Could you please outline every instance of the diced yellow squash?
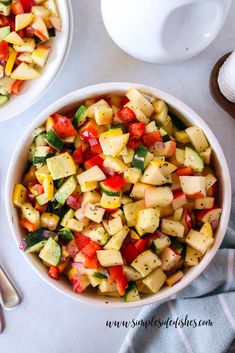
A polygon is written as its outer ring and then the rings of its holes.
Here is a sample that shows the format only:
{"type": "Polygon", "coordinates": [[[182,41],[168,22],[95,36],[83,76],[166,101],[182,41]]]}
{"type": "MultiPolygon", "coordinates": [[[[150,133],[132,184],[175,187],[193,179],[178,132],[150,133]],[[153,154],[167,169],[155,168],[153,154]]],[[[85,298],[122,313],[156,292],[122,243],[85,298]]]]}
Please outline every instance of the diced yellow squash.
{"type": "Polygon", "coordinates": [[[166,282],[169,287],[170,287],[177,283],[184,277],[184,273],[183,272],[179,270],[180,271],[178,271],[172,275],[167,278],[166,282]]]}
{"type": "Polygon", "coordinates": [[[137,222],[136,227],[136,229],[139,235],[141,236],[147,233],[152,233],[156,230],[159,225],[160,219],[160,211],[154,208],[146,208],[148,209],[143,209],[138,212],[137,222]]]}
{"type": "Polygon", "coordinates": [[[154,108],[152,104],[145,98],[143,94],[136,89],[135,88],[131,88],[127,91],[126,95],[132,104],[133,104],[139,109],[149,118],[152,114],[154,110],[154,108]]]}
{"type": "Polygon", "coordinates": [[[60,226],[67,227],[67,225],[68,221],[74,217],[75,212],[74,210],[70,208],[66,213],[60,223],[62,225],[60,226]]]}
{"type": "Polygon", "coordinates": [[[106,177],[102,170],[96,165],[95,165],[82,173],[78,175],[77,176],[78,181],[80,185],[85,184],[83,183],[88,182],[101,181],[106,179],[106,177]]]}
{"type": "Polygon", "coordinates": [[[44,67],[45,65],[49,54],[50,48],[44,45],[38,45],[36,49],[32,52],[31,57],[32,61],[37,65],[41,67],[44,67]]]}
{"type": "Polygon", "coordinates": [[[56,1],[54,0],[48,0],[43,2],[43,6],[50,11],[51,16],[55,17],[59,17],[59,13],[57,7],[56,1]]]}
{"type": "Polygon", "coordinates": [[[101,197],[101,196],[98,191],[86,191],[88,192],[84,192],[83,196],[83,200],[82,204],[85,205],[89,203],[96,204],[96,203],[100,203],[101,197]]]}
{"type": "Polygon", "coordinates": [[[14,188],[13,195],[13,204],[17,207],[22,207],[26,200],[27,191],[25,187],[21,184],[16,184],[14,188]]]}
{"type": "Polygon", "coordinates": [[[83,222],[81,222],[74,218],[72,218],[68,220],[66,224],[66,227],[73,231],[77,231],[78,232],[82,231],[82,230],[84,226],[83,222]]]}
{"type": "Polygon", "coordinates": [[[159,169],[164,177],[166,177],[172,173],[177,169],[177,167],[171,163],[166,161],[156,160],[155,160],[150,163],[152,164],[159,168],[159,169]]]}
{"type": "Polygon", "coordinates": [[[157,293],[165,283],[167,277],[160,267],[157,267],[156,269],[152,271],[149,275],[142,280],[143,284],[145,284],[149,289],[152,293],[157,293]]]}
{"type": "Polygon", "coordinates": [[[126,237],[129,232],[129,228],[125,226],[121,229],[121,230],[112,236],[109,241],[105,244],[104,249],[107,249],[120,250],[121,247],[126,237]]]}
{"type": "Polygon", "coordinates": [[[113,112],[112,108],[109,106],[107,102],[104,102],[107,104],[97,105],[94,109],[94,116],[95,120],[98,125],[104,125],[109,124],[112,122],[113,112]]]}
{"type": "Polygon", "coordinates": [[[95,253],[97,253],[98,260],[101,265],[101,266],[105,267],[118,265],[122,265],[124,264],[122,256],[120,252],[120,251],[111,249],[113,250],[99,250],[95,253]]]}
{"type": "Polygon", "coordinates": [[[206,235],[192,229],[191,229],[188,234],[186,239],[186,243],[191,247],[195,249],[203,254],[207,251],[214,241],[213,237],[206,235]]]}
{"type": "Polygon", "coordinates": [[[68,152],[65,152],[53,157],[47,159],[47,166],[53,179],[54,180],[55,180],[72,175],[76,174],[76,166],[72,157],[68,152]]]}
{"type": "Polygon", "coordinates": [[[191,142],[189,137],[187,133],[183,130],[181,131],[175,131],[175,135],[176,141],[180,142],[181,143],[185,143],[183,144],[189,143],[191,142]]]}
{"type": "Polygon", "coordinates": [[[121,216],[116,216],[118,217],[115,217],[108,221],[109,233],[109,234],[113,235],[119,232],[123,227],[122,220],[121,216]]]}
{"type": "Polygon", "coordinates": [[[91,191],[96,189],[98,185],[97,181],[92,181],[88,182],[84,182],[82,185],[81,183],[81,191],[84,192],[91,191]]]}
{"type": "Polygon", "coordinates": [[[41,223],[41,227],[46,227],[51,231],[57,230],[55,229],[57,228],[59,221],[60,217],[58,215],[50,213],[45,212],[41,214],[41,220],[40,218],[41,223]]]}
{"type": "Polygon", "coordinates": [[[147,168],[145,170],[141,179],[141,182],[144,183],[152,185],[161,185],[165,183],[166,183],[166,179],[162,173],[161,174],[161,169],[154,163],[159,161],[151,161],[147,168]]]}
{"type": "Polygon", "coordinates": [[[5,41],[14,45],[24,45],[24,42],[22,38],[14,31],[12,31],[9,35],[4,38],[4,42],[5,41]]]}
{"type": "Polygon", "coordinates": [[[35,17],[40,17],[44,20],[47,20],[50,16],[50,11],[46,8],[43,6],[32,6],[31,10],[32,14],[34,14],[35,17]]]}
{"type": "Polygon", "coordinates": [[[150,250],[146,250],[137,256],[137,257],[133,262],[132,260],[131,266],[135,268],[141,275],[143,277],[145,277],[156,268],[160,266],[161,265],[161,261],[159,257],[150,250]]]}
{"type": "Polygon", "coordinates": [[[141,200],[139,201],[125,205],[123,207],[124,214],[126,218],[127,224],[127,226],[131,227],[136,225],[139,211],[143,209],[145,209],[145,204],[144,200],[141,200]]]}
{"type": "Polygon", "coordinates": [[[24,62],[28,64],[32,64],[33,60],[32,62],[31,53],[29,52],[23,52],[25,53],[20,54],[17,58],[19,61],[24,62]]]}
{"type": "Polygon", "coordinates": [[[36,177],[40,184],[42,184],[44,179],[48,174],[49,176],[49,171],[47,165],[44,165],[44,166],[38,169],[35,173],[36,177]]]}
{"type": "Polygon", "coordinates": [[[47,197],[48,201],[52,200],[54,196],[54,187],[53,180],[50,174],[46,174],[44,178],[42,183],[44,190],[45,193],[47,197]]]}
{"type": "Polygon", "coordinates": [[[26,202],[22,205],[21,210],[23,218],[24,218],[34,225],[36,229],[40,227],[40,212],[35,209],[34,208],[31,204],[26,202]]]}
{"type": "Polygon", "coordinates": [[[104,164],[104,167],[112,169],[116,172],[119,173],[125,172],[128,168],[118,157],[115,157],[107,156],[104,161],[103,166],[104,164]]]}
{"type": "Polygon", "coordinates": [[[117,156],[120,152],[126,145],[129,139],[129,133],[125,134],[119,134],[115,133],[115,130],[120,130],[118,129],[115,129],[108,131],[101,134],[99,138],[99,141],[104,154],[109,156],[113,156],[113,157],[117,156]]]}
{"type": "Polygon", "coordinates": [[[46,124],[46,130],[47,132],[52,129],[53,125],[54,127],[55,122],[53,118],[49,116],[47,119],[46,124]]]}
{"type": "Polygon", "coordinates": [[[210,237],[213,237],[213,231],[212,227],[210,223],[206,222],[207,223],[204,223],[200,230],[200,234],[201,233],[210,237]]]}
{"type": "Polygon", "coordinates": [[[124,178],[127,183],[129,183],[136,184],[140,178],[142,173],[141,174],[141,170],[137,168],[128,168],[124,173],[124,178]]]}
{"type": "Polygon", "coordinates": [[[110,196],[106,194],[103,192],[100,202],[101,207],[111,209],[117,208],[121,206],[121,196],[110,196]]]}
{"type": "Polygon", "coordinates": [[[201,260],[203,256],[203,254],[195,249],[189,246],[187,246],[186,251],[185,261],[185,265],[189,267],[198,265],[198,264],[201,260]]]}
{"type": "Polygon", "coordinates": [[[85,207],[84,214],[84,216],[93,221],[97,223],[100,223],[102,221],[105,211],[102,207],[100,207],[97,205],[91,203],[87,203],[85,207]]]}
{"type": "Polygon", "coordinates": [[[72,279],[78,272],[76,268],[72,268],[68,271],[67,275],[70,281],[72,280],[72,279]]]}
{"type": "Polygon", "coordinates": [[[40,73],[25,63],[23,61],[11,74],[10,78],[17,80],[30,80],[35,79],[40,76],[40,73]]]}
{"type": "Polygon", "coordinates": [[[34,38],[29,38],[25,37],[23,43],[23,44],[14,45],[13,47],[17,52],[28,53],[32,53],[34,51],[36,44],[34,38]]]}
{"type": "Polygon", "coordinates": [[[13,49],[12,49],[9,55],[5,69],[5,74],[8,76],[10,76],[11,73],[16,60],[17,54],[17,52],[13,49]]]}
{"type": "Polygon", "coordinates": [[[26,27],[32,22],[34,18],[34,14],[32,13],[26,13],[22,14],[19,14],[15,16],[15,30],[18,31],[26,27]]]}

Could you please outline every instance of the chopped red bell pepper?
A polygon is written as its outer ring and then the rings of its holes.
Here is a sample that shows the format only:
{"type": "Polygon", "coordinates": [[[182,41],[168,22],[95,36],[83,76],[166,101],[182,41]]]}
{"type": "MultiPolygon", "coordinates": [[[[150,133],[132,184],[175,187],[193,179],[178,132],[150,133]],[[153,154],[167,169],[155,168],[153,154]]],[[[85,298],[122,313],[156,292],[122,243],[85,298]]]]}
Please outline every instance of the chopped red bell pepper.
{"type": "Polygon", "coordinates": [[[91,258],[85,257],[85,259],[84,266],[89,269],[98,269],[99,264],[98,261],[97,256],[95,256],[91,258]]]}
{"type": "Polygon", "coordinates": [[[0,43],[0,60],[8,61],[6,60],[8,60],[9,52],[8,43],[3,41],[1,42],[0,43]]]}
{"type": "Polygon", "coordinates": [[[90,147],[86,149],[85,150],[84,152],[83,150],[83,158],[85,161],[91,159],[97,155],[91,151],[90,147]]]}
{"type": "Polygon", "coordinates": [[[120,191],[124,185],[125,183],[125,179],[122,177],[118,175],[114,175],[104,181],[103,184],[109,188],[110,188],[115,191],[120,191]]]}
{"type": "Polygon", "coordinates": [[[145,124],[141,122],[135,122],[130,124],[128,129],[130,134],[130,139],[133,140],[140,140],[142,137],[145,131],[145,124]]]}
{"type": "Polygon", "coordinates": [[[83,157],[82,146],[80,146],[73,152],[72,156],[74,160],[75,163],[78,164],[83,163],[83,157]]]}
{"type": "Polygon", "coordinates": [[[194,174],[194,172],[192,168],[190,167],[181,167],[176,170],[176,174],[179,176],[189,176],[194,174]]]}
{"type": "Polygon", "coordinates": [[[126,96],[124,97],[123,97],[120,103],[120,107],[123,108],[125,105],[126,104],[130,101],[129,100],[126,96]]]}
{"type": "Polygon", "coordinates": [[[1,26],[5,27],[3,26],[8,26],[10,23],[9,17],[1,15],[0,17],[1,25],[1,26]]]}
{"type": "Polygon", "coordinates": [[[89,258],[93,258],[96,253],[97,250],[101,250],[101,247],[96,243],[92,241],[90,241],[82,250],[82,252],[85,256],[89,258]]]}
{"type": "Polygon", "coordinates": [[[97,139],[99,135],[99,133],[97,129],[91,124],[93,123],[89,123],[89,125],[88,125],[80,132],[80,136],[84,141],[88,141],[88,143],[90,139],[97,139]]]}
{"type": "Polygon", "coordinates": [[[53,114],[53,117],[55,121],[55,123],[53,127],[54,130],[57,134],[59,136],[62,138],[70,137],[73,136],[77,136],[77,132],[76,130],[69,119],[66,117],[59,114],[53,114]]]}
{"type": "Polygon", "coordinates": [[[11,31],[15,31],[15,19],[14,18],[10,18],[10,29],[11,31]]]}
{"type": "Polygon", "coordinates": [[[98,166],[99,167],[103,166],[104,159],[99,155],[97,155],[92,158],[88,160],[86,160],[84,164],[86,169],[88,169],[94,166],[98,166]]]}
{"type": "Polygon", "coordinates": [[[90,238],[89,238],[86,236],[78,232],[74,232],[75,242],[78,249],[80,251],[90,242],[90,238]]]}
{"type": "Polygon", "coordinates": [[[98,139],[94,138],[93,138],[88,141],[90,145],[91,149],[92,152],[98,154],[102,153],[102,149],[98,139]]]}
{"type": "Polygon", "coordinates": [[[25,219],[21,219],[20,222],[21,227],[22,227],[28,230],[28,232],[32,232],[36,230],[36,229],[35,225],[30,222],[29,221],[25,219]]]}
{"type": "Polygon", "coordinates": [[[128,282],[127,277],[123,274],[120,280],[118,280],[117,285],[117,290],[120,296],[123,296],[125,293],[126,288],[128,284],[128,282]]]}
{"type": "Polygon", "coordinates": [[[105,211],[108,213],[113,213],[117,211],[118,209],[119,208],[115,208],[111,209],[105,208],[105,211]]]}
{"type": "Polygon", "coordinates": [[[128,141],[127,146],[129,148],[134,150],[138,148],[137,147],[140,145],[143,145],[143,141],[141,140],[137,141],[128,141]]]}
{"type": "Polygon", "coordinates": [[[76,210],[80,208],[82,203],[82,198],[80,194],[79,196],[79,194],[75,192],[71,194],[68,198],[66,202],[67,205],[76,210]]]}
{"type": "Polygon", "coordinates": [[[38,37],[40,40],[45,41],[48,39],[41,31],[34,29],[34,35],[38,37]]]}
{"type": "Polygon", "coordinates": [[[140,252],[140,253],[144,251],[149,247],[150,241],[149,239],[139,239],[135,244],[136,249],[140,252]]]}
{"type": "Polygon", "coordinates": [[[115,266],[110,266],[108,269],[109,274],[108,281],[110,284],[119,280],[120,280],[123,274],[123,267],[121,265],[117,265],[115,266]]]}
{"type": "Polygon", "coordinates": [[[131,263],[139,254],[139,253],[135,246],[132,242],[131,242],[124,244],[121,249],[121,253],[123,257],[127,262],[127,263],[131,263]]]}
{"type": "Polygon", "coordinates": [[[13,83],[12,88],[12,92],[14,95],[18,95],[20,92],[20,88],[21,90],[22,84],[25,82],[22,80],[17,80],[13,83]]]}
{"type": "Polygon", "coordinates": [[[35,6],[35,1],[33,0],[20,0],[20,1],[23,6],[25,12],[27,13],[31,12],[32,6],[35,6]]]}
{"type": "Polygon", "coordinates": [[[49,267],[48,273],[49,277],[50,277],[55,280],[59,280],[59,278],[60,272],[58,267],[56,266],[50,266],[50,269],[49,267]]]}
{"type": "Polygon", "coordinates": [[[135,114],[131,109],[127,107],[124,107],[117,111],[118,116],[121,120],[125,122],[129,122],[134,120],[136,119],[136,115],[135,114]]]}
{"type": "Polygon", "coordinates": [[[156,142],[162,142],[162,137],[159,131],[155,131],[155,132],[150,133],[143,136],[143,140],[145,145],[148,147],[152,145],[156,142]]]}
{"type": "Polygon", "coordinates": [[[41,213],[42,213],[46,212],[47,206],[47,204],[43,205],[39,205],[36,201],[35,204],[34,208],[40,212],[41,213]]]}
{"type": "Polygon", "coordinates": [[[11,6],[11,10],[14,15],[22,14],[24,13],[24,9],[22,4],[21,1],[18,1],[14,3],[11,6]]]}

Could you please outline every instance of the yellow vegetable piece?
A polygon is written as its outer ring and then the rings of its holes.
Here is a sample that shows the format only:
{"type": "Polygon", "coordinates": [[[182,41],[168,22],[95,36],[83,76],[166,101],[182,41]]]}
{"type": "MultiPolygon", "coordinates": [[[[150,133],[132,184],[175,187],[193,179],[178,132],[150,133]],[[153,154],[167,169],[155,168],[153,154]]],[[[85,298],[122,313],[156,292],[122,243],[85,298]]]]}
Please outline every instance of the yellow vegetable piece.
{"type": "Polygon", "coordinates": [[[60,217],[58,215],[50,213],[44,212],[46,213],[42,213],[41,218],[41,227],[46,227],[50,230],[52,231],[56,230],[60,217]]]}
{"type": "Polygon", "coordinates": [[[17,52],[13,49],[12,49],[8,58],[7,63],[5,69],[5,74],[8,76],[10,76],[11,73],[16,60],[17,54],[17,52]]]}
{"type": "Polygon", "coordinates": [[[47,165],[44,165],[44,166],[38,169],[35,173],[36,177],[40,184],[43,184],[43,179],[44,181],[45,176],[49,175],[49,171],[47,165]]]}
{"type": "Polygon", "coordinates": [[[48,117],[47,121],[46,122],[46,131],[49,132],[47,131],[51,130],[55,123],[53,118],[52,117],[48,117]]]}
{"type": "Polygon", "coordinates": [[[53,180],[51,176],[51,175],[47,174],[49,175],[45,175],[43,182],[43,185],[44,191],[47,197],[48,201],[52,200],[54,196],[54,187],[53,180]]]}
{"type": "Polygon", "coordinates": [[[16,207],[23,207],[21,206],[25,203],[26,199],[27,190],[26,189],[22,184],[16,184],[14,188],[13,195],[13,202],[16,207]]]}
{"type": "Polygon", "coordinates": [[[24,14],[20,14],[16,15],[15,20],[15,30],[18,31],[26,27],[32,22],[34,18],[34,14],[30,13],[26,13],[24,14]]]}
{"type": "Polygon", "coordinates": [[[39,72],[32,68],[27,64],[23,62],[12,72],[10,77],[13,79],[20,80],[29,80],[37,78],[40,74],[39,72]]]}
{"type": "Polygon", "coordinates": [[[212,227],[210,223],[206,222],[207,223],[204,223],[200,230],[200,234],[201,233],[210,237],[213,237],[213,231],[212,227]]]}
{"type": "Polygon", "coordinates": [[[12,32],[8,35],[8,36],[4,38],[4,42],[5,41],[14,45],[24,45],[24,42],[20,36],[14,31],[12,32]]]}
{"type": "Polygon", "coordinates": [[[76,167],[73,159],[71,155],[67,152],[63,153],[62,153],[57,156],[53,157],[47,159],[47,165],[53,180],[56,180],[65,177],[67,177],[76,173],[76,167]]]}

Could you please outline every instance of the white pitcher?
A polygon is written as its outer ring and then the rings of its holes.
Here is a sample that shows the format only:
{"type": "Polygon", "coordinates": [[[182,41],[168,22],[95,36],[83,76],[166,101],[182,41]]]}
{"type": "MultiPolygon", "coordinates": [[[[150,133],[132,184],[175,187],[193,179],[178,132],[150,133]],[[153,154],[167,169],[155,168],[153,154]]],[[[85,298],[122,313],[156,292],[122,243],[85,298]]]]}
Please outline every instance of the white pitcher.
{"type": "Polygon", "coordinates": [[[216,37],[223,25],[227,16],[231,4],[231,0],[101,0],[101,9],[104,23],[109,34],[119,47],[131,55],[145,61],[157,63],[166,63],[175,62],[187,59],[197,54],[207,47],[216,37]]]}

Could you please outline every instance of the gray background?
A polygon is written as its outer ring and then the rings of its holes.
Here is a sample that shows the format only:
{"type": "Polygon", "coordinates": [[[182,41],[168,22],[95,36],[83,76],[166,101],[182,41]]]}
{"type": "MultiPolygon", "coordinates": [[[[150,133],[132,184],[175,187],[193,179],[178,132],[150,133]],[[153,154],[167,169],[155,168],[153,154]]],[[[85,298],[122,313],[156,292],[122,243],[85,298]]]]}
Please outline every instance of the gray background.
{"type": "Polygon", "coordinates": [[[110,81],[127,81],[148,84],[171,93],[184,101],[203,117],[214,132],[222,146],[229,165],[233,184],[233,191],[235,187],[234,139],[235,133],[235,121],[228,115],[214,102],[209,93],[208,84],[210,71],[218,58],[234,48],[235,32],[235,23],[234,19],[235,7],[234,1],[227,21],[221,33],[214,43],[202,53],[189,61],[173,65],[157,65],[145,63],[132,58],[119,49],[111,40],[107,34],[102,22],[98,0],[72,0],[75,30],[71,52],[62,72],[45,96],[26,112],[8,122],[0,123],[0,148],[1,154],[0,177],[0,222],[1,226],[0,247],[0,256],[1,262],[9,271],[16,281],[23,296],[23,303],[13,311],[4,313],[6,321],[6,329],[0,337],[0,353],[37,353],[48,352],[52,353],[77,352],[93,353],[98,352],[117,352],[126,333],[126,329],[109,329],[105,327],[106,320],[128,320],[136,317],[140,309],[121,310],[101,309],[78,303],[65,297],[48,286],[37,276],[23,259],[13,240],[7,223],[4,206],[4,188],[7,169],[10,158],[17,142],[28,124],[47,106],[57,98],[77,88],[96,83],[110,81]]]}

